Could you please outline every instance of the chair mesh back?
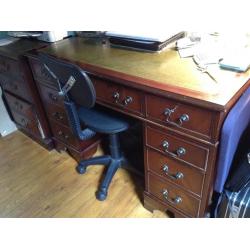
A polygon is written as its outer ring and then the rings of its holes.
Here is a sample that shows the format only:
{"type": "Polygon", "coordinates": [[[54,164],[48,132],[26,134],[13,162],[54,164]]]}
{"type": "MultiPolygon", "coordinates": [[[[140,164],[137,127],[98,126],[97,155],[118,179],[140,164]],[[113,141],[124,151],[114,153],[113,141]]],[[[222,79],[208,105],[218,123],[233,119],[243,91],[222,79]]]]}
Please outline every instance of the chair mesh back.
{"type": "Polygon", "coordinates": [[[67,82],[72,75],[76,81],[72,87],[67,94],[70,100],[71,100],[77,104],[86,108],[90,108],[94,106],[96,99],[96,95],[94,87],[90,79],[86,73],[78,66],[71,63],[54,58],[54,57],[43,54],[39,54],[40,59],[54,74],[58,79],[62,88],[67,82]]]}

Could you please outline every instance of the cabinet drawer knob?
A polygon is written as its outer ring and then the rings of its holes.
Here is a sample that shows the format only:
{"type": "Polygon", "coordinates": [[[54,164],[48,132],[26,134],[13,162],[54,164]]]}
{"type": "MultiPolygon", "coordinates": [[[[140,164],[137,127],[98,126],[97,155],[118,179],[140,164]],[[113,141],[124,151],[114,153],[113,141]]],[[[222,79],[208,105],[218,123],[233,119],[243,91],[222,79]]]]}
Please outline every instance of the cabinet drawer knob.
{"type": "Polygon", "coordinates": [[[184,121],[185,122],[188,122],[189,120],[189,116],[186,114],[182,114],[180,118],[179,119],[179,125],[182,125],[184,121]]]}
{"type": "Polygon", "coordinates": [[[182,147],[178,148],[177,152],[177,156],[180,157],[184,155],[185,153],[186,155],[186,149],[182,147]]]}
{"type": "Polygon", "coordinates": [[[175,205],[178,204],[182,202],[182,198],[179,196],[177,196],[174,198],[173,199],[169,198],[169,193],[167,189],[164,189],[162,192],[162,194],[164,198],[165,199],[170,203],[175,205]]]}
{"type": "Polygon", "coordinates": [[[60,136],[64,133],[61,131],[62,130],[58,131],[58,135],[60,136]]]}
{"type": "Polygon", "coordinates": [[[184,177],[184,174],[182,172],[178,172],[175,174],[170,174],[169,172],[169,168],[167,164],[164,164],[162,170],[163,168],[164,173],[172,179],[176,180],[181,179],[185,178],[184,177]]]}
{"type": "Polygon", "coordinates": [[[162,142],[162,146],[165,150],[166,151],[167,150],[169,146],[169,142],[165,140],[162,142]]]}
{"type": "Polygon", "coordinates": [[[133,101],[133,98],[131,96],[127,96],[124,101],[124,105],[126,106],[133,101]]]}

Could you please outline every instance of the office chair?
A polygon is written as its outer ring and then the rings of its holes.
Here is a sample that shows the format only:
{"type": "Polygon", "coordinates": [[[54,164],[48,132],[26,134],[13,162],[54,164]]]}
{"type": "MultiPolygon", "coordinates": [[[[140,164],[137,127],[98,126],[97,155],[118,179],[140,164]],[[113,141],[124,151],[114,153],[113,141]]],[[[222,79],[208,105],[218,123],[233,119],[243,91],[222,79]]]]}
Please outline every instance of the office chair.
{"type": "Polygon", "coordinates": [[[74,134],[81,140],[85,140],[91,138],[97,133],[105,134],[109,136],[109,143],[110,155],[106,155],[92,158],[86,160],[82,160],[76,168],[77,172],[81,174],[85,173],[88,166],[99,164],[107,166],[107,172],[98,189],[96,196],[98,200],[102,201],[106,199],[109,186],[113,177],[117,170],[122,164],[124,160],[120,149],[118,135],[129,128],[129,123],[122,118],[94,107],[96,99],[96,95],[94,87],[88,75],[78,66],[55,58],[44,54],[40,54],[39,57],[45,67],[51,75],[57,82],[60,90],[58,94],[64,96],[64,103],[67,111],[70,124],[74,134]],[[86,126],[86,128],[82,130],[81,125],[86,126]]]}

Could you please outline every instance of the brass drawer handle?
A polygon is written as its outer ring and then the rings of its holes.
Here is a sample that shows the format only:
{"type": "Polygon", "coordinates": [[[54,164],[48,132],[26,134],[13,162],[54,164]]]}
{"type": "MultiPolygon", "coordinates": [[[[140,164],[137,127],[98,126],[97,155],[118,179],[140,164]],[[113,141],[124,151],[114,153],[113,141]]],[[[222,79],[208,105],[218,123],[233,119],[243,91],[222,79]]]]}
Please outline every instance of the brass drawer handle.
{"type": "Polygon", "coordinates": [[[120,101],[120,93],[116,91],[116,92],[113,93],[112,96],[116,104],[118,104],[122,106],[126,106],[131,103],[133,102],[133,98],[130,96],[126,96],[126,98],[122,101],[120,101]]]}
{"type": "Polygon", "coordinates": [[[183,125],[183,122],[188,122],[190,119],[188,114],[182,114],[179,118],[177,123],[170,120],[171,116],[176,110],[178,107],[178,105],[173,108],[174,109],[167,108],[164,110],[164,114],[166,117],[166,121],[172,125],[176,126],[178,127],[183,125]]]}
{"type": "Polygon", "coordinates": [[[65,117],[58,112],[54,112],[53,114],[52,112],[52,116],[56,119],[59,120],[63,120],[64,118],[65,117]]]}
{"type": "Polygon", "coordinates": [[[173,109],[167,108],[164,110],[164,115],[168,118],[165,120],[169,121],[170,116],[174,113],[178,106],[174,107],[173,109]]]}
{"type": "Polygon", "coordinates": [[[162,170],[163,168],[164,173],[172,179],[176,180],[181,179],[185,178],[184,177],[184,174],[182,172],[178,172],[175,174],[170,174],[169,172],[169,168],[166,163],[165,165],[164,163],[162,170]]]}
{"type": "Polygon", "coordinates": [[[70,138],[69,135],[62,133],[64,132],[60,130],[57,132],[59,136],[66,140],[68,140],[70,138]]]}
{"type": "Polygon", "coordinates": [[[162,192],[164,199],[165,199],[170,203],[174,205],[180,204],[182,202],[182,198],[179,196],[177,196],[173,199],[169,199],[169,193],[167,189],[164,189],[162,192]]]}
{"type": "Polygon", "coordinates": [[[183,147],[179,147],[176,152],[176,153],[171,152],[168,150],[170,145],[168,141],[166,140],[165,139],[162,143],[163,150],[168,153],[175,157],[181,157],[186,154],[186,149],[183,147]]]}

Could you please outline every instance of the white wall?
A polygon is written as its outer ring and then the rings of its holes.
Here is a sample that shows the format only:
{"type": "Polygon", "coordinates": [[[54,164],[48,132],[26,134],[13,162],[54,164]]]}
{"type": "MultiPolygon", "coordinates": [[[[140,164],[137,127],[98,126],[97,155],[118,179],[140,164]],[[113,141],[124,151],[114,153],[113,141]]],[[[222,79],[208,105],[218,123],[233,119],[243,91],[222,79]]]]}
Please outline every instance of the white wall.
{"type": "Polygon", "coordinates": [[[11,133],[17,129],[14,123],[11,121],[7,112],[4,104],[2,98],[2,91],[0,87],[0,135],[2,136],[6,136],[6,135],[11,133]]]}

